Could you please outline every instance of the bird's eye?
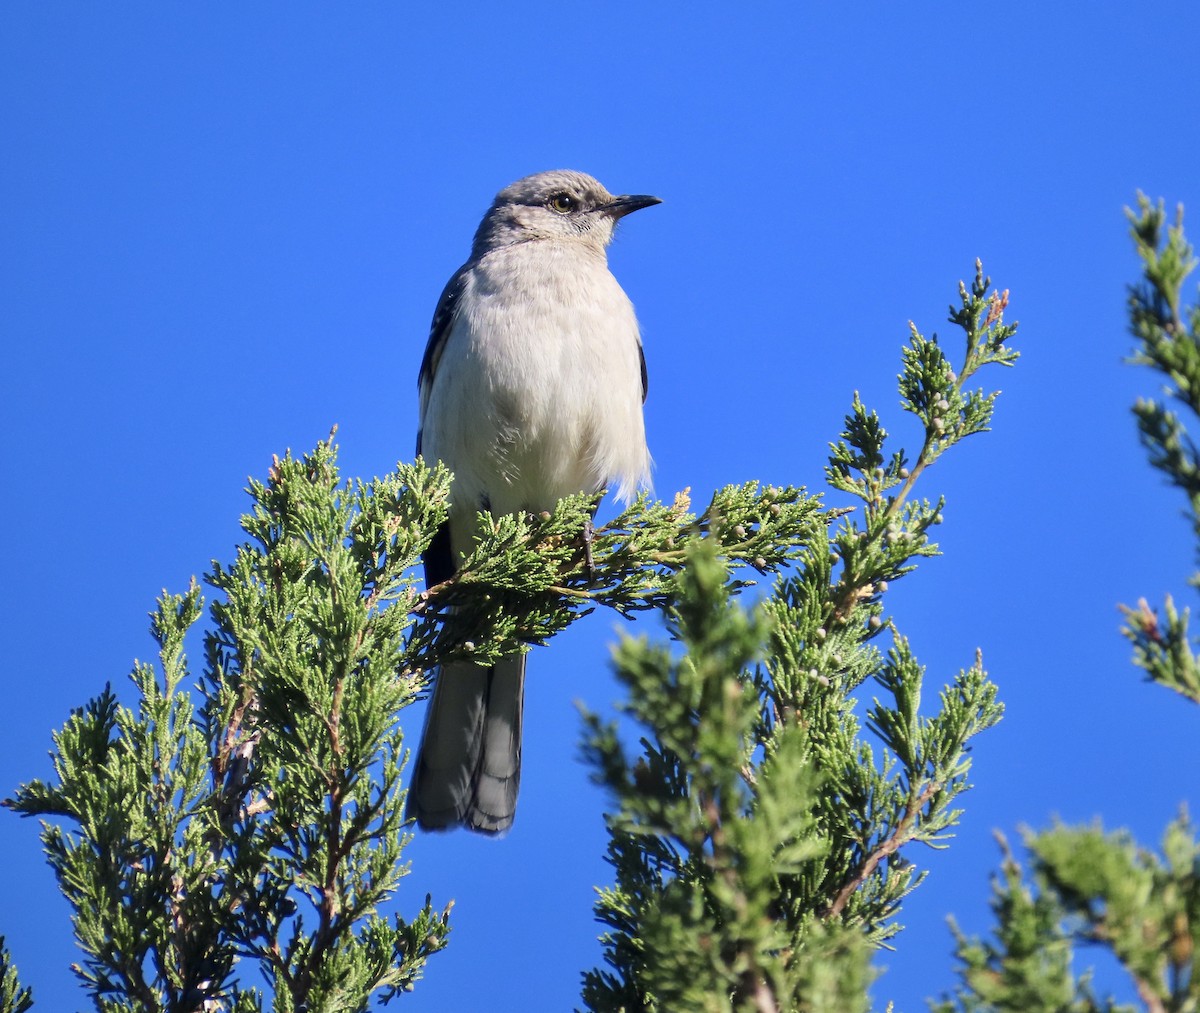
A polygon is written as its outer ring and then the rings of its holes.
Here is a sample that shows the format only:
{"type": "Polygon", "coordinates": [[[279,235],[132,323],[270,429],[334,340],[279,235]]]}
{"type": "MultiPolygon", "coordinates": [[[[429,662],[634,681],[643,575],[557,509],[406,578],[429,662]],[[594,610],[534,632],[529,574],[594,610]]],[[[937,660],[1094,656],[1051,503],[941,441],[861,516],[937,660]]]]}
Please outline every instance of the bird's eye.
{"type": "Polygon", "coordinates": [[[558,193],[551,197],[548,202],[548,206],[557,213],[563,214],[567,214],[574,210],[578,207],[578,201],[574,197],[567,193],[558,193]]]}

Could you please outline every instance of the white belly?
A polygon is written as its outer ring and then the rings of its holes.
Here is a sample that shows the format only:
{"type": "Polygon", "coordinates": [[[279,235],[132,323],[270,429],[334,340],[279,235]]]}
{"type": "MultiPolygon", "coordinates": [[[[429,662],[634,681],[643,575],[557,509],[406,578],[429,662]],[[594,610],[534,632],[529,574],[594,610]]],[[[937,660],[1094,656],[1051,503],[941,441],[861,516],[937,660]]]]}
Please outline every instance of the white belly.
{"type": "Polygon", "coordinates": [[[438,364],[424,413],[422,444],[425,457],[443,461],[456,475],[452,496],[456,513],[479,510],[486,502],[494,513],[551,509],[562,496],[611,486],[624,499],[648,480],[650,461],[644,434],[640,357],[634,309],[601,258],[586,262],[582,271],[577,253],[560,259],[541,242],[535,252],[526,244],[499,251],[484,259],[468,277],[457,319],[438,364]]]}

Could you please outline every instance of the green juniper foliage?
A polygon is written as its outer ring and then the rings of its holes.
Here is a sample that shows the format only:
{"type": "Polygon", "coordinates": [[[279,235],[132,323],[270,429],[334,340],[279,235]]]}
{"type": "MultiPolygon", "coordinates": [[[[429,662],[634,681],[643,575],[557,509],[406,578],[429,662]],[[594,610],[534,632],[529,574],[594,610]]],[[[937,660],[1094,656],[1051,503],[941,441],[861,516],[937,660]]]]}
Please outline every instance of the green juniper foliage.
{"type": "Polygon", "coordinates": [[[993,883],[992,910],[998,923],[995,942],[967,938],[951,918],[951,927],[955,937],[963,986],[956,998],[932,1006],[936,1013],[1011,1011],[1074,1013],[1119,1013],[1130,1009],[1095,997],[1087,973],[1076,978],[1072,971],[1073,946],[1061,928],[1068,913],[1052,890],[1048,890],[1043,879],[1035,873],[1036,890],[1026,884],[1026,874],[1012,854],[1003,835],[998,835],[1004,857],[1000,875],[993,883]]]}
{"type": "MultiPolygon", "coordinates": [[[[932,1008],[939,1013],[998,1013],[1002,1011],[1087,1013],[1141,1009],[1153,1013],[1194,1013],[1200,1006],[1200,844],[1185,812],[1166,828],[1159,855],[1139,845],[1126,830],[1106,831],[1098,824],[1075,828],[1057,825],[1048,830],[1023,834],[1031,869],[1025,873],[1004,844],[1003,867],[993,886],[994,939],[968,938],[954,925],[961,988],[932,1008]],[[1076,977],[1071,966],[1079,945],[1104,945],[1127,973],[1140,1004],[1136,1007],[1096,997],[1087,971],[1076,977]]],[[[1195,418],[1200,412],[1200,305],[1184,309],[1183,285],[1196,263],[1182,228],[1182,210],[1164,235],[1165,211],[1139,193],[1137,211],[1127,210],[1135,246],[1143,264],[1143,281],[1130,289],[1131,330],[1139,344],[1131,361],[1152,367],[1165,382],[1165,395],[1195,418]]],[[[1189,637],[1187,609],[1180,613],[1168,595],[1163,624],[1144,598],[1136,608],[1125,607],[1124,634],[1133,644],[1133,661],[1150,679],[1200,704],[1200,680],[1189,637]]],[[[1196,533],[1200,538],[1200,483],[1197,452],[1179,415],[1158,399],[1139,399],[1133,411],[1151,463],[1187,494],[1196,533]]]]}
{"type": "Polygon", "coordinates": [[[935,1013],[992,1013],[1026,1011],[1030,1013],[1130,1013],[1138,1009],[1162,1013],[1189,1013],[1197,1008],[1195,912],[1200,911],[1200,888],[1195,871],[1200,865],[1200,845],[1185,814],[1169,824],[1162,841],[1162,857],[1138,845],[1126,831],[1106,831],[1099,825],[1078,828],[1059,825],[1038,833],[1026,833],[1024,843],[1031,855],[1032,871],[1027,876],[1002,840],[1004,855],[1001,876],[994,881],[992,909],[997,923],[994,940],[967,937],[951,919],[962,985],[953,997],[931,1006],[935,1013]],[[1092,989],[1090,970],[1076,976],[1072,970],[1075,949],[1079,944],[1106,946],[1129,975],[1141,1005],[1118,1004],[1110,997],[1098,998],[1092,989]]]}
{"type": "MultiPolygon", "coordinates": [[[[1142,283],[1130,290],[1131,330],[1139,343],[1131,362],[1152,367],[1164,381],[1164,400],[1143,397],[1133,406],[1139,432],[1151,464],[1186,494],[1200,554],[1200,456],[1179,415],[1167,407],[1169,400],[1177,403],[1195,419],[1200,413],[1200,303],[1183,308],[1183,283],[1198,263],[1183,232],[1182,207],[1163,238],[1165,215],[1161,201],[1156,206],[1140,193],[1138,212],[1128,211],[1133,238],[1145,268],[1142,283]]],[[[1187,608],[1180,614],[1169,594],[1165,601],[1166,626],[1161,625],[1145,599],[1135,609],[1127,608],[1125,634],[1134,645],[1134,663],[1146,671],[1148,678],[1200,703],[1200,669],[1190,645],[1187,608]]],[[[1200,572],[1190,582],[1200,585],[1200,572]]]]}
{"type": "Polygon", "coordinates": [[[54,738],[55,783],[29,782],[6,804],[20,813],[46,816],[42,837],[51,866],[73,908],[76,938],[86,957],[74,970],[101,1011],[261,1010],[265,999],[239,970],[239,958],[251,960],[268,982],[271,1010],[356,1010],[413,985],[429,956],[445,945],[448,909],[435,911],[428,898],[410,919],[380,913],[405,876],[401,736],[394,719],[422,685],[405,667],[408,607],[419,598],[409,571],[445,510],[445,474],[410,465],[374,483],[340,486],[330,443],[302,459],[276,460],[267,483],[252,482],[253,511],[242,519],[247,538],[229,567],[215,563],[207,581],[224,596],[212,604],[198,708],[191,692],[183,638],[204,612],[199,586],[161,598],[151,621],[160,665],[138,664],[132,674],[138,704],[124,707],[110,688],[75,713],[54,738]]]}
{"type": "Polygon", "coordinates": [[[1002,321],[1008,293],[995,293],[980,267],[949,317],[966,335],[966,351],[956,372],[939,341],[912,329],[899,380],[903,406],[921,421],[924,441],[914,460],[891,447],[878,417],[855,396],[841,439],[830,447],[829,485],[858,499],[858,508],[828,510],[813,518],[790,548],[771,596],[749,611],[731,602],[736,566],[706,543],[694,546],[665,613],[678,652],[644,639],[625,638],[616,652],[616,668],[630,695],[625,710],[643,731],[639,753],[631,756],[614,725],[586,713],[585,754],[617,803],[608,820],[615,884],[600,890],[595,910],[603,925],[606,966],[584,973],[583,1000],[588,1009],[608,1011],[865,1011],[871,952],[896,933],[899,904],[924,876],[902,850],[914,842],[940,847],[960,815],[956,797],[968,787],[967,741],[1000,719],[1001,707],[978,659],[946,686],[932,715],[920,712],[924,671],[885,615],[883,594],[919,558],[937,553],[928,532],[941,518],[942,503],[911,500],[912,487],[925,468],[962,438],[987,429],[996,395],[967,387],[976,371],[989,364],[1012,365],[1017,355],[1004,344],[1016,329],[1002,321]],[[861,727],[852,694],[870,678],[880,692],[861,727]],[[872,642],[886,629],[892,644],[885,653],[872,642]]]}
{"type": "Polygon", "coordinates": [[[668,603],[693,542],[711,540],[728,560],[767,572],[781,563],[820,517],[820,505],[797,489],[764,489],[753,483],[721,489],[698,516],[683,494],[669,506],[642,499],[585,540],[597,497],[575,496],[542,517],[479,518],[480,545],[450,581],[418,590],[415,564],[446,514],[450,475],[417,462],[369,483],[341,483],[332,442],[301,458],[276,459],[266,482],[252,481],[253,510],[242,519],[248,539],[228,566],[215,562],[206,581],[219,592],[204,639],[205,668],[194,696],[183,638],[204,612],[199,586],[162,598],[151,619],[160,665],[139,664],[131,675],[138,703],[123,707],[110,687],[74,714],[54,738],[55,783],[30,782],[4,804],[21,814],[42,816],[47,857],[73,907],[76,936],[86,959],[74,970],[100,1010],[110,1011],[275,1010],[358,1010],[413,986],[429,957],[447,943],[449,906],[436,911],[429,897],[411,919],[382,915],[406,875],[402,737],[395,717],[426,685],[428,672],[445,659],[466,654],[483,660],[547,638],[599,604],[627,613],[668,603]],[[264,994],[246,984],[248,964],[267,979],[264,994]]]}
{"type": "Polygon", "coordinates": [[[17,971],[4,944],[4,937],[0,935],[0,1013],[24,1013],[33,1006],[31,989],[20,986],[17,971]]]}
{"type": "MultiPolygon", "coordinates": [[[[444,584],[420,589],[416,564],[446,514],[450,475],[417,461],[371,482],[342,482],[331,440],[303,456],[276,459],[265,481],[252,481],[244,541],[230,564],[212,563],[201,675],[195,687],[183,641],[206,613],[199,586],[162,597],[151,620],[159,662],[134,667],[132,705],[106,687],[54,735],[54,780],[24,784],[6,806],[44,819],[41,839],[70,905],[83,961],[73,969],[99,1011],[354,1011],[411,989],[448,936],[450,907],[425,899],[409,917],[386,913],[407,897],[401,711],[421,694],[437,665],[456,656],[485,661],[548,639],[594,607],[666,613],[685,655],[629,639],[617,651],[633,715],[649,728],[644,756],[630,762],[613,730],[589,717],[591,757],[618,798],[609,853],[619,878],[598,900],[611,969],[586,975],[585,1002],[600,1009],[863,1009],[871,949],[893,935],[899,902],[921,877],[899,851],[910,842],[939,843],[959,815],[953,800],[967,785],[966,741],[999,718],[1000,708],[978,661],[944,688],[936,714],[920,712],[922,670],[899,635],[885,654],[871,642],[889,627],[881,601],[887,585],[937,550],[928,537],[942,506],[909,498],[915,478],[948,447],[988,425],[994,396],[965,386],[980,366],[1014,361],[1002,316],[1006,300],[979,273],[950,315],[967,335],[967,355],[955,373],[936,340],[913,331],[900,382],[905,405],[923,424],[923,446],[911,465],[857,398],[828,465],[829,482],[860,505],[830,510],[803,489],[742,484],[720,489],[698,513],[685,492],[668,505],[643,498],[594,531],[595,496],[572,496],[542,516],[478,517],[478,546],[444,584]],[[755,573],[780,575],[773,596],[748,612],[731,599],[755,573]],[[861,729],[849,694],[871,677],[882,691],[861,729]]],[[[0,977],[14,1011],[28,1003],[5,956],[0,977]]]]}

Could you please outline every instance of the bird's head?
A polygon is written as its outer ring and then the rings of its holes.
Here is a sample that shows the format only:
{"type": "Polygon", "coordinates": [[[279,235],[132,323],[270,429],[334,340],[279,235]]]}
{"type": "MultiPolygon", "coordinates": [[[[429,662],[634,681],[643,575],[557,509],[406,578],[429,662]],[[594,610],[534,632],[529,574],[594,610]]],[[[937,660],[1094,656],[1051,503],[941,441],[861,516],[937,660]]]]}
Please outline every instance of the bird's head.
{"type": "Polygon", "coordinates": [[[478,256],[502,246],[537,240],[579,241],[601,252],[611,240],[617,221],[628,213],[662,202],[658,197],[643,195],[613,195],[596,179],[586,174],[570,170],[553,170],[522,178],[500,191],[483,219],[475,236],[474,255],[478,256]]]}

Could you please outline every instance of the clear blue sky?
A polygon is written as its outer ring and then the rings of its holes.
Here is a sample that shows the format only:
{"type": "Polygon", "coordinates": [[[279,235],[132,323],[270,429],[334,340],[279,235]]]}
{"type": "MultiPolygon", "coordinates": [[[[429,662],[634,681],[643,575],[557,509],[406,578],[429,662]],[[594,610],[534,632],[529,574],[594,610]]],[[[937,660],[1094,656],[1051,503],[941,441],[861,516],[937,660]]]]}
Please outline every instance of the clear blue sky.
{"type": "MultiPolygon", "coordinates": [[[[372,476],[413,452],[417,371],[433,306],[495,190],[518,176],[555,166],[588,170],[617,192],[656,192],[665,203],[625,222],[610,261],[640,311],[650,375],[647,427],[661,496],[752,479],[820,487],[825,452],[856,389],[912,445],[893,387],[908,319],[945,334],[945,308],[977,255],[1010,298],[1023,357],[1015,370],[983,378],[1003,388],[993,433],[972,439],[926,474],[924,494],[947,496],[940,557],[895,587],[889,603],[936,686],[982,651],[1009,711],[1002,725],[976,742],[976,785],[953,848],[911,854],[932,876],[904,908],[904,931],[875,994],[910,1013],[952,982],[947,913],[982,931],[997,829],[1103,817],[1152,843],[1194,787],[1196,712],[1164,690],[1143,685],[1129,663],[1115,603],[1185,589],[1194,558],[1181,502],[1144,463],[1127,407],[1155,381],[1126,365],[1125,287],[1137,270],[1120,210],[1139,189],[1190,205],[1200,239],[1200,82],[1193,70],[1200,11],[1194,3],[755,5],[617,3],[586,7],[518,2],[508,5],[11,3],[0,9],[0,427],[4,434],[4,703],[0,793],[48,770],[49,732],[110,679],[122,688],[133,658],[152,655],[146,617],[160,588],[176,590],[233,550],[246,475],[262,475],[273,453],[311,448],[337,422],[345,474],[372,476]]],[[[515,831],[499,842],[459,834],[418,839],[399,906],[456,899],[452,941],[404,1007],[409,1010],[564,1010],[577,1002],[579,973],[598,959],[591,886],[607,882],[600,794],[577,761],[576,698],[603,708],[617,696],[605,654],[618,623],[596,614],[530,659],[523,795],[515,831]]],[[[45,1010],[81,1009],[70,927],[32,824],[0,813],[0,927],[45,1010]]]]}

